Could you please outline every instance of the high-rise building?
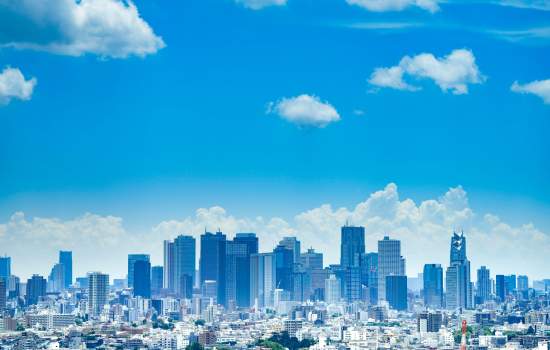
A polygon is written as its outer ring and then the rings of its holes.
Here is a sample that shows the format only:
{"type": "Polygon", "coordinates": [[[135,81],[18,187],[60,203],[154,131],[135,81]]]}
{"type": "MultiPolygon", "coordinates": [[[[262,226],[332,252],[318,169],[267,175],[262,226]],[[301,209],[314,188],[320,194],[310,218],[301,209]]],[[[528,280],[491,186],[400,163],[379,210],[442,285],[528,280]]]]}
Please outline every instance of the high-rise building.
{"type": "Polygon", "coordinates": [[[298,238],[294,237],[284,237],[279,243],[279,245],[284,247],[293,251],[293,263],[296,264],[300,263],[301,249],[301,242],[296,239],[298,238]]]}
{"type": "Polygon", "coordinates": [[[2,277],[0,277],[0,316],[6,307],[7,287],[7,283],[8,285],[6,278],[2,277]]]}
{"type": "Polygon", "coordinates": [[[361,272],[361,266],[349,266],[345,268],[344,299],[349,303],[361,300],[362,295],[361,272]]]}
{"type": "Polygon", "coordinates": [[[466,254],[466,238],[463,233],[460,235],[454,233],[451,239],[450,256],[450,265],[447,269],[446,288],[446,306],[449,309],[464,308],[468,309],[473,307],[473,290],[470,278],[470,264],[466,254]]]}
{"type": "Polygon", "coordinates": [[[311,275],[304,270],[298,271],[293,272],[293,287],[292,300],[300,302],[304,302],[310,299],[312,295],[311,280],[311,275]]]}
{"type": "Polygon", "coordinates": [[[508,294],[506,279],[506,276],[502,275],[496,275],[496,279],[495,288],[496,289],[495,293],[499,301],[503,302],[508,294]]]}
{"type": "Polygon", "coordinates": [[[401,245],[399,240],[391,239],[386,235],[382,240],[378,241],[378,299],[381,300],[386,298],[386,277],[391,275],[400,276],[405,276],[405,261],[401,254],[401,245]]]}
{"type": "Polygon", "coordinates": [[[41,297],[46,295],[47,282],[42,276],[34,274],[31,278],[27,280],[26,287],[26,301],[27,305],[33,305],[37,304],[41,297]]]}
{"type": "Polygon", "coordinates": [[[3,278],[8,279],[11,274],[11,257],[5,256],[4,257],[0,257],[0,278],[3,278]]]}
{"type": "Polygon", "coordinates": [[[147,254],[129,254],[128,256],[128,260],[127,279],[129,289],[134,287],[134,266],[137,261],[143,261],[150,262],[150,256],[147,254]]]}
{"type": "Polygon", "coordinates": [[[143,260],[135,260],[133,268],[133,292],[134,296],[140,296],[144,298],[151,298],[151,266],[149,261],[143,260]]]}
{"type": "Polygon", "coordinates": [[[328,304],[334,304],[340,302],[341,298],[341,287],[340,289],[341,284],[334,274],[331,274],[328,279],[325,280],[325,302],[328,304]]]}
{"type": "Polygon", "coordinates": [[[398,310],[407,310],[407,277],[405,276],[391,275],[386,276],[385,286],[386,294],[385,298],[388,302],[391,308],[398,310]]]}
{"type": "Polygon", "coordinates": [[[259,307],[269,307],[273,306],[273,295],[276,285],[276,268],[275,255],[272,253],[263,253],[259,254],[251,254],[251,280],[250,284],[251,306],[256,305],[259,307]]]}
{"type": "Polygon", "coordinates": [[[417,317],[417,331],[422,333],[426,332],[435,333],[439,332],[443,322],[443,318],[442,313],[438,311],[439,312],[424,312],[420,313],[417,317]]]}
{"type": "Polygon", "coordinates": [[[482,304],[490,298],[491,292],[491,283],[490,270],[485,266],[481,266],[477,271],[477,282],[476,295],[478,302],[482,304]]]}
{"type": "Polygon", "coordinates": [[[519,275],[517,278],[517,290],[520,291],[525,291],[529,289],[529,283],[528,276],[524,275],[519,275]]]}
{"type": "Polygon", "coordinates": [[[226,305],[226,235],[221,232],[215,234],[207,232],[201,236],[200,274],[201,278],[201,284],[208,280],[217,282],[217,304],[226,305]]]}
{"type": "Polygon", "coordinates": [[[151,289],[153,294],[156,293],[160,292],[160,291],[163,287],[163,283],[164,271],[163,266],[152,266],[151,271],[151,289]]]}
{"type": "Polygon", "coordinates": [[[276,268],[276,288],[284,290],[289,293],[293,293],[292,278],[294,259],[295,254],[293,250],[287,247],[282,245],[278,245],[273,252],[275,258],[276,268]]]}
{"type": "Polygon", "coordinates": [[[73,273],[72,266],[73,268],[72,259],[72,251],[59,251],[59,263],[63,265],[64,267],[64,280],[63,285],[64,289],[68,289],[72,284],[73,277],[73,273]]]}
{"type": "Polygon", "coordinates": [[[506,289],[508,293],[512,293],[517,290],[516,285],[516,275],[512,274],[512,275],[505,276],[506,289]]]}
{"type": "Polygon", "coordinates": [[[360,266],[362,256],[365,252],[365,228],[361,227],[345,226],[341,228],[341,247],[340,264],[343,268],[360,266]]]}
{"type": "MultiPolygon", "coordinates": [[[[362,284],[367,287],[368,301],[372,304],[377,304],[378,300],[378,253],[367,253],[363,255],[361,265],[362,276],[361,279],[362,284]]],[[[363,299],[367,299],[366,295],[363,299]]]]}
{"type": "Polygon", "coordinates": [[[423,271],[423,283],[424,305],[427,307],[437,308],[441,308],[443,303],[443,270],[440,264],[425,264],[423,271]]]}
{"type": "Polygon", "coordinates": [[[311,248],[306,251],[308,252],[301,253],[300,260],[300,262],[303,268],[307,270],[310,269],[323,269],[323,253],[315,252],[316,251],[312,248],[311,248]]]}
{"type": "Polygon", "coordinates": [[[102,312],[104,307],[108,302],[109,275],[98,272],[92,272],[88,274],[88,312],[91,317],[95,317],[99,316],[102,312]]]}
{"type": "Polygon", "coordinates": [[[164,240],[163,245],[163,288],[173,292],[175,291],[175,277],[174,279],[175,271],[174,242],[169,240],[164,240]]]}
{"type": "Polygon", "coordinates": [[[56,263],[53,267],[48,278],[48,291],[53,292],[60,292],[65,289],[65,265],[61,263],[56,263]]]}
{"type": "Polygon", "coordinates": [[[229,305],[234,305],[240,307],[246,307],[250,306],[250,288],[242,288],[239,286],[249,286],[251,277],[250,268],[250,255],[258,253],[258,239],[254,233],[237,233],[235,238],[231,241],[227,241],[226,246],[226,298],[229,305]]]}
{"type": "Polygon", "coordinates": [[[180,235],[174,240],[173,245],[168,245],[168,249],[172,249],[168,256],[165,255],[165,269],[168,269],[169,278],[169,282],[171,282],[169,289],[173,292],[180,296],[189,298],[192,293],[189,289],[189,281],[191,281],[191,287],[194,283],[196,264],[196,241],[194,237],[187,235],[180,235]]]}

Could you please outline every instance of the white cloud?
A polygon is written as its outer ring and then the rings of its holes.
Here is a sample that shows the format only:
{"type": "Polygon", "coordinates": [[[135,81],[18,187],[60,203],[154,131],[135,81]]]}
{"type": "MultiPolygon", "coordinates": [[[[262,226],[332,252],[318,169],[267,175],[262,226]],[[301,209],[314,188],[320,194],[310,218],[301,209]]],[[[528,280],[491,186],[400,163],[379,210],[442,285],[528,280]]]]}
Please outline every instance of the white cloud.
{"type": "Polygon", "coordinates": [[[370,11],[378,12],[393,11],[401,11],[409,7],[417,7],[428,11],[433,13],[439,11],[438,0],[346,0],[348,4],[352,5],[356,5],[366,9],[370,11]]]}
{"type": "Polygon", "coordinates": [[[519,84],[516,80],[511,87],[511,90],[514,92],[524,94],[532,94],[542,98],[545,104],[550,104],[550,79],[545,80],[535,81],[525,84],[519,84]]]}
{"type": "Polygon", "coordinates": [[[413,57],[407,56],[403,57],[397,66],[386,68],[376,68],[369,79],[370,84],[377,87],[385,87],[403,90],[415,91],[420,89],[420,87],[414,86],[404,81],[404,75],[419,79],[431,79],[444,91],[450,91],[454,94],[468,94],[468,84],[479,84],[485,81],[485,77],[481,73],[476,64],[474,55],[470,50],[462,49],[452,51],[448,56],[438,58],[429,53],[423,53],[413,57]]]}
{"type": "Polygon", "coordinates": [[[547,257],[550,247],[550,235],[538,229],[531,223],[513,226],[492,213],[477,213],[471,208],[466,191],[461,187],[452,188],[440,197],[417,202],[407,198],[401,200],[397,185],[391,183],[384,188],[371,194],[352,208],[335,208],[327,204],[299,213],[289,220],[281,218],[248,217],[238,217],[231,215],[222,207],[200,208],[192,215],[164,221],[140,233],[125,231],[122,218],[89,214],[69,220],[50,218],[38,218],[28,219],[21,213],[14,214],[6,224],[0,224],[0,248],[14,258],[14,272],[23,276],[38,272],[47,273],[56,259],[57,249],[70,249],[74,250],[76,274],[82,274],[89,270],[102,270],[123,277],[126,270],[126,253],[151,253],[153,264],[162,263],[162,240],[173,238],[180,234],[190,234],[197,238],[197,252],[200,248],[200,235],[205,229],[213,232],[219,228],[231,238],[237,232],[256,232],[260,238],[260,251],[270,251],[283,236],[295,235],[302,241],[302,247],[313,247],[325,254],[325,264],[338,263],[339,256],[340,229],[348,220],[351,224],[366,226],[367,251],[375,251],[378,241],[386,234],[401,240],[403,253],[407,260],[407,268],[410,275],[420,271],[425,263],[438,263],[448,265],[449,240],[453,230],[464,230],[468,244],[468,255],[474,269],[481,265],[488,265],[494,273],[507,273],[528,274],[532,278],[548,278],[547,257]]]}
{"type": "Polygon", "coordinates": [[[546,0],[496,0],[496,3],[500,5],[507,6],[522,8],[533,9],[541,10],[550,11],[550,1],[546,0]]]}
{"type": "Polygon", "coordinates": [[[11,99],[29,100],[31,97],[37,82],[36,78],[31,78],[26,80],[24,76],[20,70],[16,68],[6,67],[0,74],[0,105],[9,103],[11,99]]]}
{"type": "Polygon", "coordinates": [[[321,101],[318,96],[303,94],[296,97],[290,98],[283,98],[279,101],[270,103],[268,109],[268,113],[276,113],[282,118],[292,123],[302,126],[310,126],[322,128],[329,124],[340,120],[340,116],[336,109],[329,103],[321,101]]]}
{"type": "Polygon", "coordinates": [[[89,53],[98,55],[102,57],[125,58],[131,55],[143,56],[155,53],[165,45],[162,39],[155,34],[149,24],[140,17],[137,7],[131,1],[115,0],[21,0],[17,1],[5,0],[0,0],[0,33],[0,45],[22,49],[32,49],[67,55],[77,56],[89,53]]]}
{"type": "Polygon", "coordinates": [[[273,6],[282,6],[286,5],[287,1],[288,0],[235,0],[236,3],[241,4],[246,7],[254,10],[258,10],[266,7],[273,6]]]}

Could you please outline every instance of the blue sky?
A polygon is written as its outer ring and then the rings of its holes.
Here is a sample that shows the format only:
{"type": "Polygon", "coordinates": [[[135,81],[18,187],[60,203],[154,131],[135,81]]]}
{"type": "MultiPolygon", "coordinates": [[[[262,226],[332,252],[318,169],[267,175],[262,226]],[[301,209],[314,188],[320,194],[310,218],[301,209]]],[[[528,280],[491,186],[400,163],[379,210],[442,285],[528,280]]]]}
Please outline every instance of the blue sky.
{"type": "MultiPolygon", "coordinates": [[[[13,97],[0,107],[0,221],[6,225],[15,212],[22,211],[28,217],[48,217],[69,220],[89,212],[104,216],[123,217],[127,231],[146,231],[163,220],[193,216],[196,209],[220,205],[238,217],[275,216],[290,220],[299,213],[328,202],[334,207],[352,207],[389,183],[397,183],[401,198],[411,198],[418,202],[442,196],[449,188],[460,186],[468,193],[470,205],[478,211],[495,213],[513,226],[532,223],[547,236],[550,230],[550,107],[544,100],[549,90],[522,94],[510,90],[514,81],[523,84],[550,79],[550,5],[545,1],[516,1],[512,7],[497,2],[440,2],[436,13],[413,5],[400,11],[375,11],[340,0],[290,0],[284,5],[253,9],[229,0],[134,1],[140,18],[155,33],[128,49],[123,35],[107,45],[81,48],[43,46],[56,40],[63,43],[61,20],[52,17],[38,35],[27,32],[24,9],[18,12],[23,22],[18,21],[5,1],[0,0],[0,17],[13,19],[0,26],[0,71],[8,66],[19,69],[26,79],[37,79],[31,96],[13,97]],[[398,90],[369,83],[375,69],[398,66],[402,57],[428,53],[441,62],[455,50],[467,50],[475,59],[477,82],[467,81],[468,93],[456,95],[451,88],[446,91],[431,77],[418,78],[409,66],[403,78],[421,91],[398,90]],[[301,95],[317,98],[320,105],[333,108],[339,119],[323,125],[298,125],[284,116],[285,110],[269,108],[301,95]]],[[[99,6],[114,0],[86,0],[99,6]]]]}

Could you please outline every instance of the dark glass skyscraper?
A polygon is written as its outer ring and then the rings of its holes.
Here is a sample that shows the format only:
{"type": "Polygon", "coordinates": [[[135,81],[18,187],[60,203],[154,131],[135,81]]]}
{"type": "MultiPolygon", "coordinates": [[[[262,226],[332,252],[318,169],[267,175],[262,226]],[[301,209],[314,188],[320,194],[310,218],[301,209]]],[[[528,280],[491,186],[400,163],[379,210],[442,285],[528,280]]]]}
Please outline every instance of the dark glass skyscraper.
{"type": "Polygon", "coordinates": [[[405,276],[405,261],[401,254],[401,243],[399,240],[391,239],[387,235],[382,240],[378,241],[378,296],[379,300],[386,298],[386,277],[391,275],[400,276],[405,276]]]}
{"type": "Polygon", "coordinates": [[[505,300],[508,293],[507,291],[506,276],[502,275],[496,275],[496,281],[495,285],[496,291],[496,295],[501,302],[505,300]]]}
{"type": "Polygon", "coordinates": [[[477,283],[476,296],[477,302],[481,304],[490,299],[491,291],[491,287],[490,270],[484,266],[481,266],[477,271],[477,283]]]}
{"type": "Polygon", "coordinates": [[[423,285],[424,301],[424,305],[428,307],[441,308],[443,303],[443,270],[440,264],[425,264],[423,271],[423,285]]]}
{"type": "Polygon", "coordinates": [[[341,228],[341,247],[340,264],[343,268],[350,267],[356,267],[360,266],[360,261],[362,256],[365,252],[365,228],[363,227],[345,226],[341,228]]]}
{"type": "Polygon", "coordinates": [[[201,235],[200,275],[201,279],[201,285],[206,281],[216,281],[217,289],[217,301],[219,304],[226,305],[226,235],[221,232],[215,234],[207,232],[201,235]]]}
{"type": "Polygon", "coordinates": [[[151,298],[151,266],[149,261],[143,260],[135,260],[133,267],[133,292],[134,296],[140,296],[144,298],[151,298]]]}
{"type": "Polygon", "coordinates": [[[278,245],[273,252],[275,258],[276,270],[276,288],[285,290],[292,294],[293,288],[292,281],[293,277],[294,251],[282,245],[278,245]]]}
{"type": "Polygon", "coordinates": [[[386,299],[389,303],[390,307],[396,310],[407,310],[407,276],[390,275],[386,277],[386,299]]]}
{"type": "MultiPolygon", "coordinates": [[[[377,304],[378,300],[378,253],[367,253],[363,255],[361,266],[362,276],[361,278],[362,284],[367,287],[368,296],[368,301],[372,304],[377,304]]],[[[367,299],[365,295],[363,299],[367,299]]]]}
{"type": "Polygon", "coordinates": [[[7,280],[11,274],[11,257],[5,256],[4,257],[0,257],[0,278],[4,278],[7,280]]]}
{"type": "Polygon", "coordinates": [[[187,235],[180,235],[173,241],[164,240],[164,288],[165,288],[179,295],[189,294],[187,285],[190,278],[192,286],[195,279],[196,255],[196,241],[194,237],[187,235]],[[184,278],[184,275],[189,276],[184,278]]]}
{"type": "Polygon", "coordinates": [[[153,266],[151,269],[151,287],[152,293],[158,293],[163,287],[163,283],[164,271],[163,266],[153,266]]]}
{"type": "Polygon", "coordinates": [[[73,277],[72,251],[60,251],[59,254],[59,263],[63,265],[64,276],[64,280],[63,287],[66,289],[70,287],[72,285],[73,277]]]}
{"type": "Polygon", "coordinates": [[[233,241],[228,241],[226,245],[226,298],[229,303],[233,303],[237,306],[242,307],[247,307],[251,305],[250,294],[250,288],[241,288],[241,286],[250,286],[251,281],[250,262],[251,254],[258,254],[258,239],[254,233],[237,233],[233,241]]]}
{"type": "Polygon", "coordinates": [[[134,285],[134,266],[137,261],[144,261],[149,262],[151,257],[147,254],[129,254],[128,257],[128,266],[127,275],[128,287],[133,289],[134,285]]]}
{"type": "Polygon", "coordinates": [[[46,279],[39,275],[34,274],[31,278],[27,280],[26,291],[26,301],[27,305],[33,305],[37,304],[41,297],[45,296],[46,294],[47,283],[46,279]]]}

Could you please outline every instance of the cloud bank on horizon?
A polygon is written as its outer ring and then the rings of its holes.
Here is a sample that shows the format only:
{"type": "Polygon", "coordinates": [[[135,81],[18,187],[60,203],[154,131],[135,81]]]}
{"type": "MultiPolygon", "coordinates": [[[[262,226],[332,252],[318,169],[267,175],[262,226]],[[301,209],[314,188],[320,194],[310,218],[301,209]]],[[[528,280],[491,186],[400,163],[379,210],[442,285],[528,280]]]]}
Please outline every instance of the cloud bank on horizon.
{"type": "Polygon", "coordinates": [[[239,232],[257,232],[261,251],[270,251],[283,236],[295,235],[302,241],[302,247],[312,247],[324,253],[326,265],[339,262],[339,250],[334,248],[340,245],[340,229],[346,222],[366,227],[367,251],[376,251],[376,241],[387,235],[401,240],[409,276],[420,271],[424,263],[440,263],[447,266],[450,237],[454,230],[463,230],[467,237],[468,256],[474,268],[486,264],[493,272],[526,274],[535,279],[545,277],[547,254],[550,249],[550,236],[529,223],[514,227],[491,213],[477,213],[469,205],[466,191],[462,187],[450,188],[441,198],[425,200],[418,203],[409,198],[401,199],[396,184],[390,183],[383,189],[373,193],[353,208],[333,208],[329,203],[297,214],[290,220],[277,217],[236,217],[220,206],[197,209],[194,215],[163,221],[151,228],[139,233],[126,231],[122,217],[102,216],[88,213],[68,221],[55,218],[28,218],[21,212],[14,213],[8,222],[0,224],[0,245],[12,255],[14,272],[24,277],[37,272],[44,273],[57,256],[57,250],[69,249],[74,251],[74,265],[79,276],[90,270],[101,270],[119,276],[124,276],[126,267],[125,263],[128,253],[150,253],[154,264],[162,264],[162,240],[173,238],[180,234],[189,234],[196,237],[199,251],[200,234],[206,229],[215,230],[219,228],[230,237],[239,232]]]}

